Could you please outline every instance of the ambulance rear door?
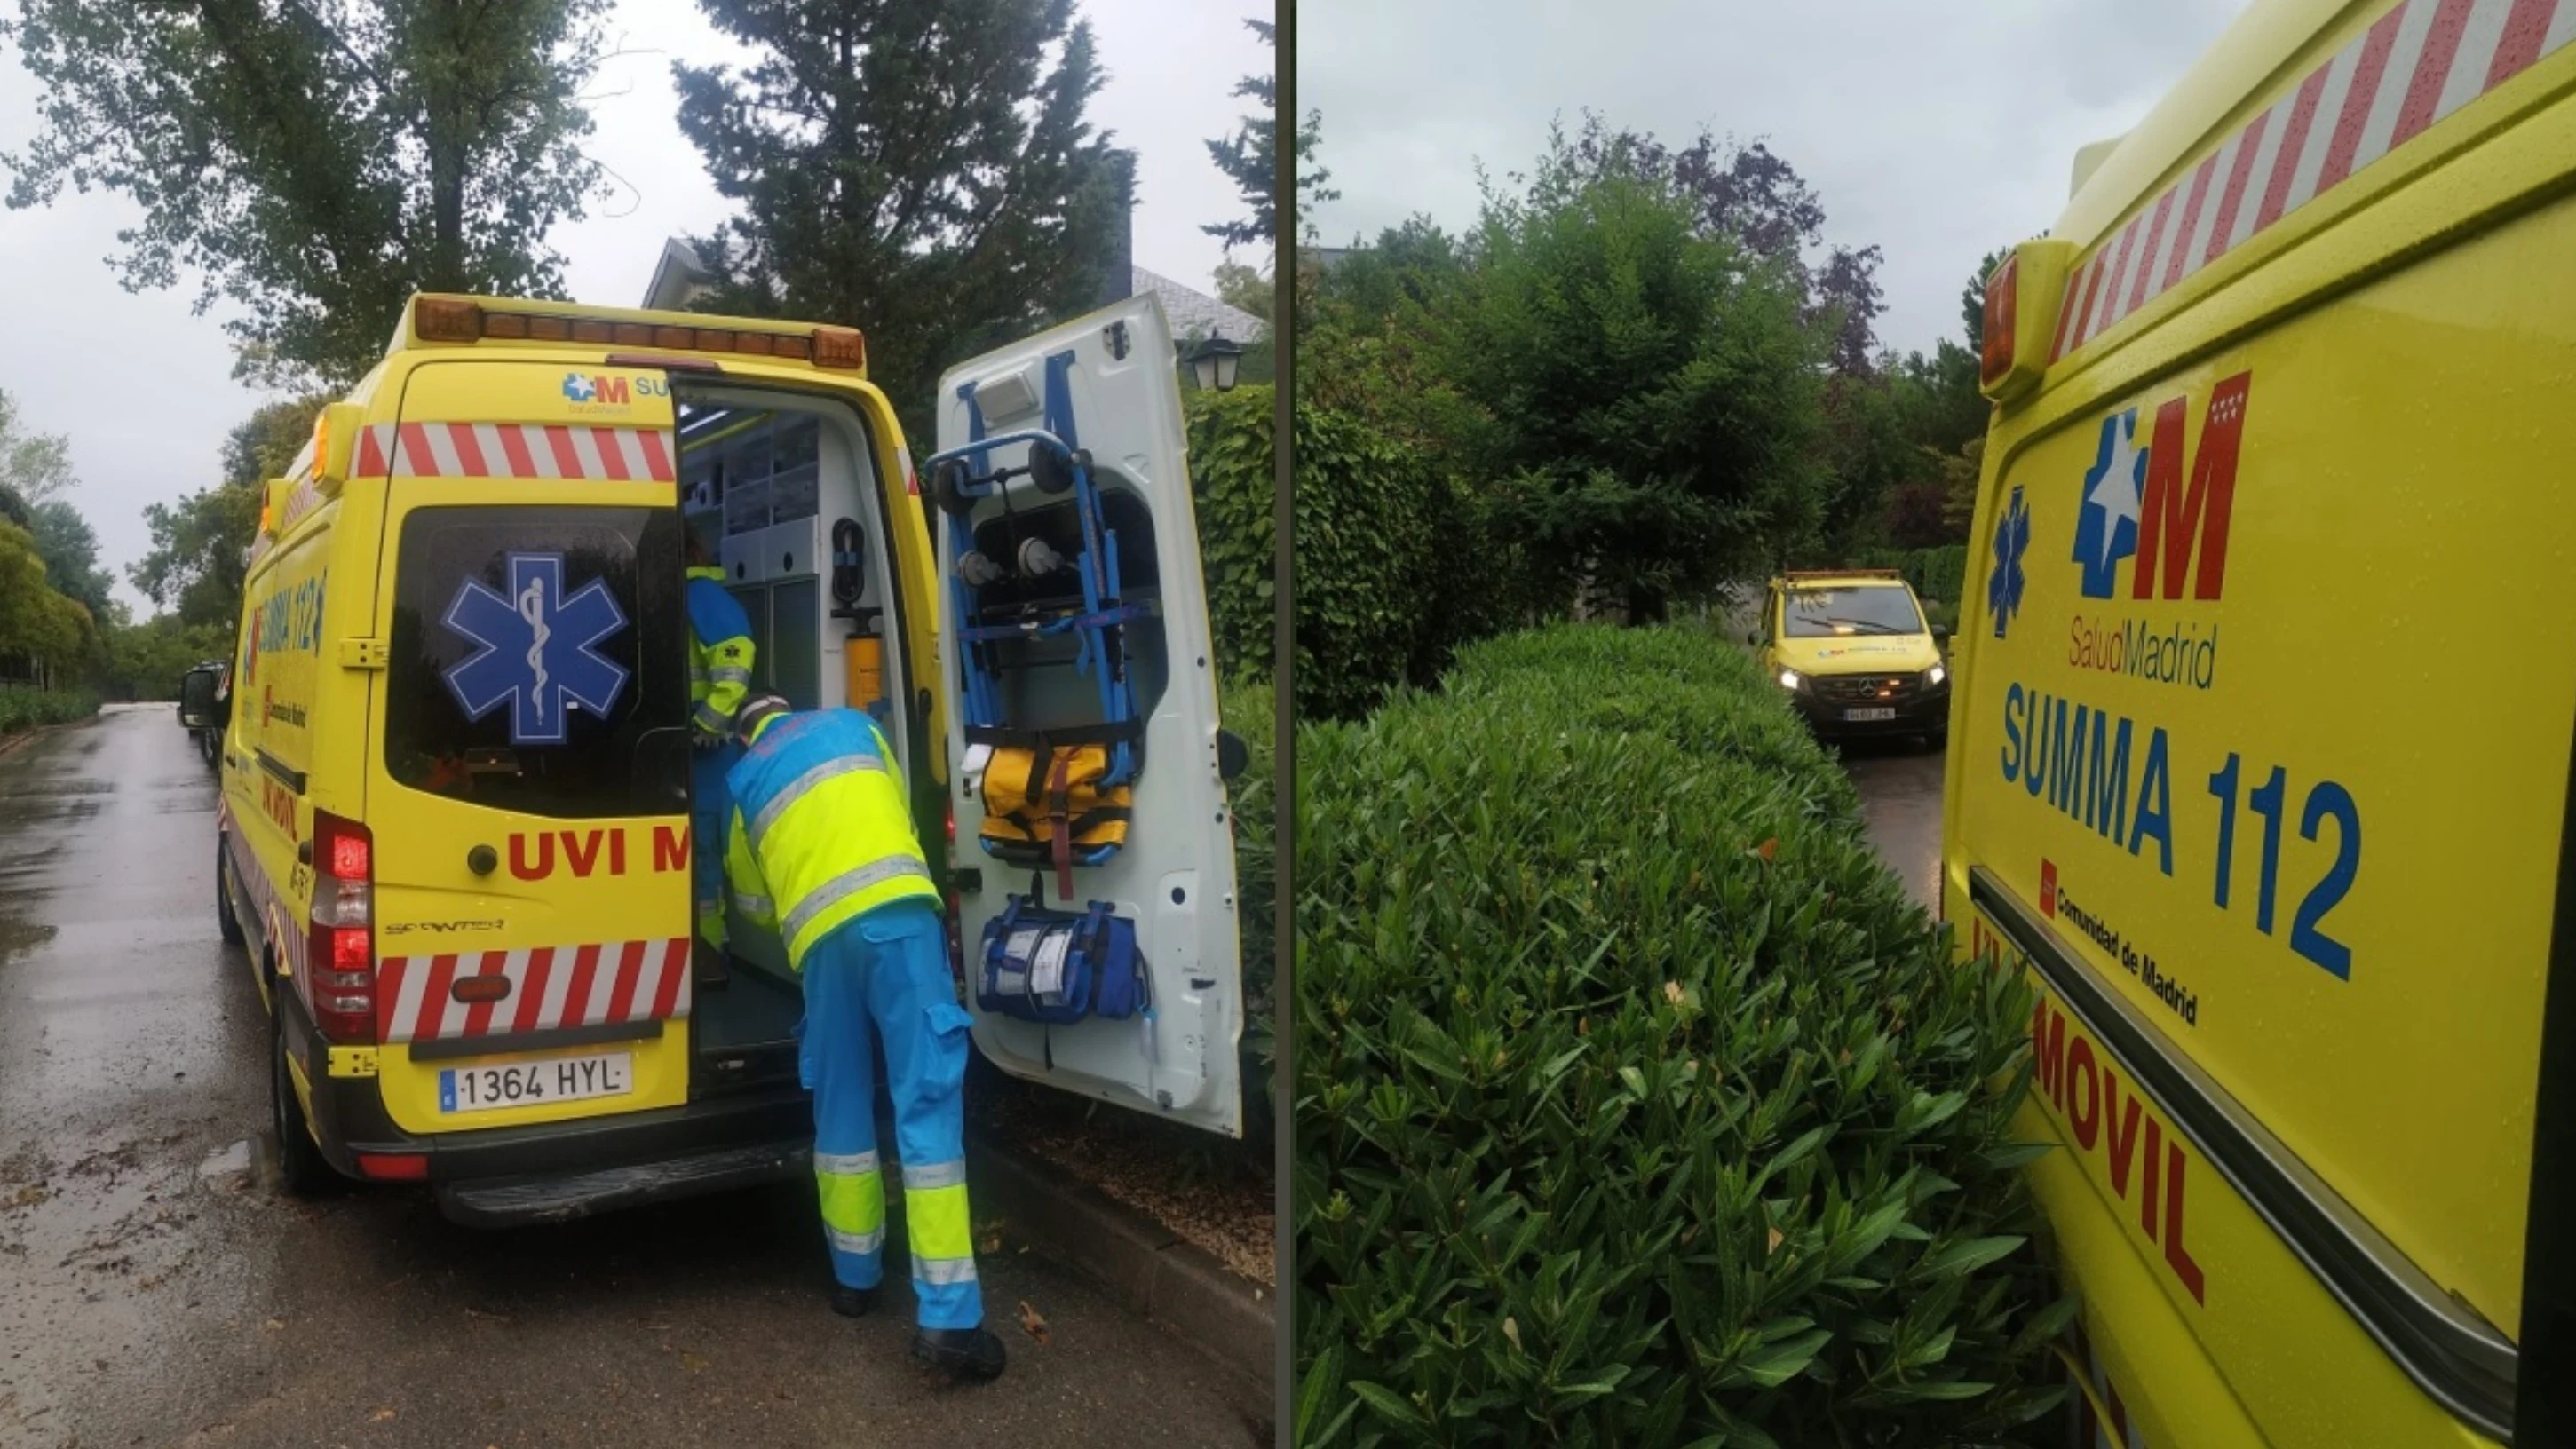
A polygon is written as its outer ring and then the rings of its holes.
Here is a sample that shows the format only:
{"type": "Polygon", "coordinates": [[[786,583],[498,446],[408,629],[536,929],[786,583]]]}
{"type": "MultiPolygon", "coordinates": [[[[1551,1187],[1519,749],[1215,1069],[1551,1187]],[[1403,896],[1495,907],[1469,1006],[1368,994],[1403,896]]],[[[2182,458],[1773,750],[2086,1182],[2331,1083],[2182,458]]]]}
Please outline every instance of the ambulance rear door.
{"type": "Polygon", "coordinates": [[[1214,657],[1183,430],[1174,344],[1158,301],[1137,297],[951,369],[939,387],[936,455],[924,462],[919,482],[933,518],[940,654],[962,943],[978,1046],[1007,1072],[1237,1137],[1244,1113],[1237,1050],[1244,1024],[1230,802],[1225,781],[1240,743],[1220,735],[1214,657]],[[1000,860],[980,839],[982,750],[971,745],[969,725],[987,714],[1012,729],[1103,723],[1102,657],[1073,631],[1037,638],[1048,624],[1085,612],[1128,610],[1119,629],[1131,717],[1140,723],[1126,841],[1103,862],[1073,865],[1069,902],[1059,868],[1000,860]],[[989,1009],[981,1000],[987,928],[1018,900],[1042,896],[1047,908],[1081,911],[1096,901],[1133,922],[1146,982],[1146,1008],[1128,1016],[1047,1025],[989,1009]],[[1084,523],[1084,492],[1059,472],[1031,476],[1032,433],[1044,433],[1088,458],[1097,531],[1084,523]],[[999,486],[979,484],[965,513],[940,505],[942,458],[962,461],[971,476],[1005,475],[999,486]],[[1090,546],[1118,564],[1114,596],[1085,599],[1076,553],[1090,546]],[[966,631],[1016,620],[1033,634],[1023,647],[973,653],[966,631]],[[960,586],[960,552],[1006,561],[1010,575],[977,592],[960,586]]]}
{"type": "Polygon", "coordinates": [[[376,904],[381,1085],[390,1116],[416,1134],[674,1107],[687,1100],[692,974],[689,943],[685,611],[671,398],[660,373],[595,365],[465,359],[424,362],[404,382],[400,425],[375,428],[359,444],[359,476],[389,472],[377,621],[384,649],[368,768],[376,904]]]}

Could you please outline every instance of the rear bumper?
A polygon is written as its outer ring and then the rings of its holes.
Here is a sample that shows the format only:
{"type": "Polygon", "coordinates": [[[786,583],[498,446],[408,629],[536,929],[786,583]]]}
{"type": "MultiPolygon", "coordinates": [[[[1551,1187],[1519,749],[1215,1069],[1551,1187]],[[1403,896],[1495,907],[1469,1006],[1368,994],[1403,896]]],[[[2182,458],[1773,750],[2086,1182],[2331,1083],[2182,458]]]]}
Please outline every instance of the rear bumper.
{"type": "Polygon", "coordinates": [[[810,1094],[794,1086],[742,1091],[674,1107],[564,1122],[422,1136],[405,1133],[387,1115],[374,1078],[327,1077],[325,1051],[292,991],[279,999],[288,1019],[288,1045],[306,1064],[321,1151],[334,1168],[353,1178],[370,1177],[359,1168],[359,1155],[418,1156],[445,1215],[462,1224],[493,1227],[587,1216],[603,1211],[809,1175],[813,1124],[810,1094]]]}

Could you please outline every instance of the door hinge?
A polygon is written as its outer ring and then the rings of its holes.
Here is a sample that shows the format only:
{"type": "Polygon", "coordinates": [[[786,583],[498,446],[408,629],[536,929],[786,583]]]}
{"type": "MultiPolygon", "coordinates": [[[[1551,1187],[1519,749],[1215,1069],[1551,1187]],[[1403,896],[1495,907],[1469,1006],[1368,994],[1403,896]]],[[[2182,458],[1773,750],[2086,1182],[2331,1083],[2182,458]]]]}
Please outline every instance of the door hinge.
{"type": "Polygon", "coordinates": [[[389,660],[389,649],[385,641],[369,638],[344,638],[339,643],[339,662],[342,668],[357,670],[379,670],[387,667],[389,660]]]}
{"type": "Polygon", "coordinates": [[[329,1049],[327,1075],[334,1078],[371,1078],[378,1076],[378,1048],[370,1046],[334,1046],[329,1049]]]}

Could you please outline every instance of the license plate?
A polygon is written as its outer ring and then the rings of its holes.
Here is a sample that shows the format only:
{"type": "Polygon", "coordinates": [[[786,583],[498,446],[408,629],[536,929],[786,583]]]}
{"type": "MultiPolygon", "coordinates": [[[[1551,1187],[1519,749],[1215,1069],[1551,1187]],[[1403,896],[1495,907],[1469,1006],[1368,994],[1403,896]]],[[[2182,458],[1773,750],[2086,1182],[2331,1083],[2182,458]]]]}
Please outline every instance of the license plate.
{"type": "Polygon", "coordinates": [[[1848,722],[1872,722],[1894,720],[1896,711],[1891,707],[1847,708],[1843,713],[1843,719],[1848,722]]]}
{"type": "Polygon", "coordinates": [[[442,1069],[439,1073],[439,1110],[448,1114],[601,1098],[627,1094],[633,1090],[631,1053],[617,1052],[516,1063],[442,1069]]]}

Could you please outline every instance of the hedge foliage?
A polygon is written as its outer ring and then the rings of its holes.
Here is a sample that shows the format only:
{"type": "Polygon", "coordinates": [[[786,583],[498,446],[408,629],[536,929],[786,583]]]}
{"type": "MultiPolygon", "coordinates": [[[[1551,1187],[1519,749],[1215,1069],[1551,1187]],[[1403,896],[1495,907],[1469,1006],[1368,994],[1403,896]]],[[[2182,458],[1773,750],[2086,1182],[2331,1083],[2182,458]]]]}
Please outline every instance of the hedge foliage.
{"type": "Polygon", "coordinates": [[[1563,626],[1471,646],[1439,693],[1403,692],[1364,722],[1300,727],[1297,1051],[1298,1439],[1302,1445],[1956,1445],[2002,1442],[2055,1405],[2043,1347],[2072,1314],[2070,1299],[2042,1305],[2025,1239],[2035,1219],[2017,1170],[2041,1149],[2014,1143],[2007,1123],[2027,1084],[2028,993],[2015,977],[1952,965],[1949,942],[1870,853],[1851,788],[1738,651],[1688,630],[1563,626]]]}
{"type": "Polygon", "coordinates": [[[29,729],[72,722],[94,716],[99,706],[98,697],[85,691],[43,690],[18,687],[0,687],[0,737],[29,729]]]}
{"type": "MultiPolygon", "coordinates": [[[[1299,718],[1345,718],[1362,713],[1393,687],[1434,680],[1457,642],[1497,628],[1501,600],[1478,576],[1494,567],[1492,551],[1478,546],[1473,519],[1483,516],[1458,481],[1355,416],[1327,408],[1299,408],[1295,423],[1296,684],[1299,718]]],[[[1203,563],[1220,665],[1234,676],[1266,680],[1273,661],[1275,490],[1271,389],[1247,386],[1228,393],[1198,392],[1187,396],[1191,465],[1203,563]]]]}

